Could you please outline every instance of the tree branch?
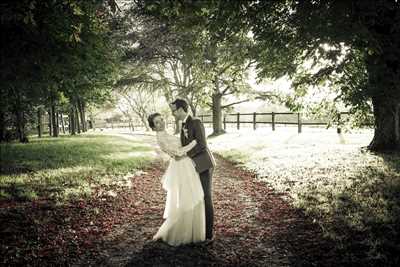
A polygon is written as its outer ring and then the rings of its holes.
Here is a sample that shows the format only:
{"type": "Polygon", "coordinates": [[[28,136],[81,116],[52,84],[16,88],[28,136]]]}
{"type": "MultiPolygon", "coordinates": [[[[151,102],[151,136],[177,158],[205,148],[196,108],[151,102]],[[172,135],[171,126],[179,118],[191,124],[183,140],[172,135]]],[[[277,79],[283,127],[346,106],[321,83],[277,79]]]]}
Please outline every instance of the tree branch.
{"type": "Polygon", "coordinates": [[[235,105],[246,102],[248,102],[252,99],[245,99],[247,100],[243,100],[235,102],[225,105],[221,106],[221,108],[225,108],[235,105]]]}
{"type": "Polygon", "coordinates": [[[233,63],[229,64],[226,66],[221,70],[217,73],[217,77],[218,76],[222,74],[226,71],[232,66],[235,65],[235,62],[231,62],[233,63]]]}

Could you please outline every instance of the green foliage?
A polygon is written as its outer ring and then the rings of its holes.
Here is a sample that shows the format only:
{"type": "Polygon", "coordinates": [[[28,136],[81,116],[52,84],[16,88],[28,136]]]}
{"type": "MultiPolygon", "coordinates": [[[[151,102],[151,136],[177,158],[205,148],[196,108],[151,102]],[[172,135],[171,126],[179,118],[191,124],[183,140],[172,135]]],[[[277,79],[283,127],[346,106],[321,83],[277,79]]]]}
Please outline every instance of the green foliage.
{"type": "MultiPolygon", "coordinates": [[[[8,117],[27,117],[39,105],[57,105],[59,101],[67,103],[63,97],[67,97],[70,102],[75,103],[77,97],[86,102],[96,102],[104,100],[115,76],[116,66],[116,54],[112,41],[109,27],[110,13],[103,1],[98,0],[94,1],[42,1],[29,0],[21,2],[10,1],[1,5],[6,14],[1,33],[5,47],[0,64],[1,74],[1,87],[9,97],[7,101],[1,100],[6,107],[3,111],[8,117]]],[[[9,121],[8,126],[20,123],[24,124],[24,119],[16,118],[9,121]]]]}
{"type": "Polygon", "coordinates": [[[371,113],[371,99],[379,99],[386,103],[397,103],[399,98],[398,81],[398,61],[400,55],[392,50],[398,51],[399,43],[394,37],[394,32],[398,32],[398,17],[400,6],[396,1],[277,1],[272,2],[260,1],[248,4],[245,15],[253,26],[252,30],[261,56],[258,61],[258,67],[260,75],[266,77],[279,77],[286,74],[294,79],[293,87],[302,94],[312,91],[328,81],[333,92],[337,94],[337,101],[342,101],[354,111],[367,113],[371,113]],[[303,68],[306,62],[308,67],[303,68]],[[310,68],[308,63],[312,63],[310,68]]]}
{"type": "Polygon", "coordinates": [[[136,38],[131,40],[138,43],[128,53],[130,59],[138,59],[146,64],[150,62],[158,66],[152,71],[159,75],[159,70],[174,72],[172,77],[166,76],[162,77],[167,99],[171,99],[177,96],[185,98],[191,105],[193,112],[199,107],[206,107],[210,105],[212,95],[224,95],[237,94],[248,91],[249,87],[245,82],[247,75],[246,71],[250,65],[249,56],[252,52],[251,39],[247,35],[247,31],[241,30],[235,34],[226,35],[222,32],[217,32],[217,28],[210,28],[212,21],[209,17],[217,8],[216,3],[207,1],[190,3],[186,2],[182,3],[171,1],[139,1],[129,13],[147,27],[140,25],[136,33],[129,35],[136,38]]]}
{"type": "Polygon", "coordinates": [[[166,97],[167,101],[171,101],[178,96],[184,96],[193,107],[197,106],[201,98],[202,83],[197,77],[203,73],[198,71],[196,63],[200,58],[195,56],[189,48],[191,41],[192,32],[175,32],[170,28],[165,26],[158,18],[150,17],[144,14],[140,14],[135,10],[131,11],[119,18],[117,27],[119,34],[121,51],[123,51],[124,68],[119,78],[117,85],[123,89],[126,86],[160,93],[166,97]],[[130,27],[134,21],[136,27],[130,27]]]}
{"type": "MultiPolygon", "coordinates": [[[[251,32],[255,43],[252,47],[252,52],[247,54],[247,58],[256,60],[259,78],[278,78],[288,75],[293,81],[293,86],[296,91],[294,97],[303,96],[327,83],[337,95],[336,101],[341,101],[357,112],[371,112],[371,100],[375,99],[376,104],[390,103],[395,106],[400,97],[398,88],[399,80],[399,41],[396,37],[399,32],[399,19],[400,3],[394,0],[376,1],[366,1],[195,1],[184,1],[178,3],[174,1],[141,1],[138,5],[146,14],[157,15],[169,24],[183,31],[194,29],[200,32],[205,32],[210,45],[208,51],[210,57],[215,51],[215,44],[228,40],[239,32],[251,32]]],[[[301,103],[295,101],[289,99],[288,104],[295,108],[300,108],[301,103]]],[[[233,47],[224,47],[228,50],[233,47]]]]}

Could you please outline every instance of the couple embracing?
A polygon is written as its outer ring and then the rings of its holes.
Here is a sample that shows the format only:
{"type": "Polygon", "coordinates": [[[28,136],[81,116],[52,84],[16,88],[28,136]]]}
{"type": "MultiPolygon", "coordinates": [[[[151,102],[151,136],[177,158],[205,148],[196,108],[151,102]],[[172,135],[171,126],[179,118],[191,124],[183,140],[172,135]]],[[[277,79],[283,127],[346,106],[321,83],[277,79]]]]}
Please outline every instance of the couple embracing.
{"type": "Polygon", "coordinates": [[[170,105],[173,116],[182,123],[180,138],[167,133],[165,127],[165,122],[161,114],[157,113],[151,114],[148,118],[149,126],[156,132],[158,144],[161,150],[169,155],[171,159],[162,179],[162,185],[167,193],[165,208],[163,216],[165,220],[153,238],[155,240],[162,240],[172,246],[176,246],[193,243],[202,242],[210,243],[213,239],[213,218],[214,214],[211,191],[212,185],[212,176],[215,165],[214,159],[207,146],[204,127],[202,123],[199,119],[191,117],[188,112],[188,105],[185,100],[178,99],[173,102],[170,105]]]}

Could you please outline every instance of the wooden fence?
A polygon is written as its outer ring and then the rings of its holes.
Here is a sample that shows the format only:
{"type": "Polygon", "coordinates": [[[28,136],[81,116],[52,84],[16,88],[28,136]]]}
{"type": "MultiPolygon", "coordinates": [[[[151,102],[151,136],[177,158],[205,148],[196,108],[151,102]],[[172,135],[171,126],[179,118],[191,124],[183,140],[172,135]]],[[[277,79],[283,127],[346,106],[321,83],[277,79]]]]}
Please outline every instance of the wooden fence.
{"type": "MultiPolygon", "coordinates": [[[[327,126],[329,122],[318,119],[308,119],[302,118],[302,113],[286,112],[281,112],[259,113],[253,112],[255,113],[239,113],[225,114],[223,117],[223,127],[226,131],[227,124],[234,124],[239,131],[242,124],[252,124],[253,129],[256,130],[258,125],[266,124],[270,124],[274,132],[277,125],[297,125],[298,133],[302,133],[302,126],[327,126]]],[[[339,123],[337,129],[337,133],[341,133],[340,123],[342,120],[343,116],[347,116],[351,113],[347,112],[342,112],[338,114],[337,120],[339,123]]],[[[208,114],[203,114],[198,116],[202,121],[204,123],[212,123],[212,115],[208,114]],[[211,121],[206,119],[211,118],[211,121]]]]}
{"type": "MultiPolygon", "coordinates": [[[[290,126],[297,126],[298,132],[301,133],[303,126],[328,126],[328,121],[321,118],[319,119],[313,119],[305,117],[301,113],[287,112],[281,112],[259,113],[255,112],[253,113],[237,113],[225,114],[222,121],[224,130],[226,130],[228,125],[232,125],[238,130],[245,125],[251,125],[255,131],[260,125],[270,125],[273,131],[275,131],[277,125],[290,126]]],[[[95,128],[121,128],[142,129],[145,127],[141,124],[135,125],[131,125],[127,122],[110,122],[95,123],[95,128]]],[[[345,117],[351,115],[348,111],[339,113],[336,121],[340,123],[337,124],[337,132],[341,133],[341,126],[343,123],[345,117]]],[[[211,114],[202,114],[197,116],[197,117],[201,119],[204,124],[211,124],[213,123],[211,114]]],[[[174,125],[174,121],[167,121],[168,125],[174,125]]]]}

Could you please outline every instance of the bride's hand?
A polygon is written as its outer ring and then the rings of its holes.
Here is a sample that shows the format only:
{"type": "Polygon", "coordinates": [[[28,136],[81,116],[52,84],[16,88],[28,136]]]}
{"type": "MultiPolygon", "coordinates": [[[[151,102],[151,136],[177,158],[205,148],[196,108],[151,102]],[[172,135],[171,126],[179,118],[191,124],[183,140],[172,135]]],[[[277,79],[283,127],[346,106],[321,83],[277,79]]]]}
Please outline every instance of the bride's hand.
{"type": "Polygon", "coordinates": [[[175,160],[179,160],[184,158],[185,156],[186,155],[180,156],[176,155],[174,158],[175,160]]]}
{"type": "Polygon", "coordinates": [[[177,151],[176,149],[175,155],[181,157],[186,156],[186,151],[185,153],[182,149],[178,149],[177,151]]]}

